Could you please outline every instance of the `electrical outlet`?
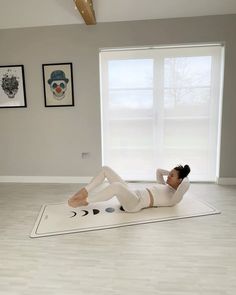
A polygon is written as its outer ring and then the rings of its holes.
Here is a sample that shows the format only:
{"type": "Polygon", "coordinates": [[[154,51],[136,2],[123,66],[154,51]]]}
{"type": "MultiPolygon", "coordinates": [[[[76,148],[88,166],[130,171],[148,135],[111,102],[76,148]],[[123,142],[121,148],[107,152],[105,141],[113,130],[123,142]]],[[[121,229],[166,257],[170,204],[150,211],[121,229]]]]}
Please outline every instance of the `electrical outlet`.
{"type": "Polygon", "coordinates": [[[84,159],[88,159],[90,156],[90,152],[82,152],[81,154],[81,158],[84,159]]]}

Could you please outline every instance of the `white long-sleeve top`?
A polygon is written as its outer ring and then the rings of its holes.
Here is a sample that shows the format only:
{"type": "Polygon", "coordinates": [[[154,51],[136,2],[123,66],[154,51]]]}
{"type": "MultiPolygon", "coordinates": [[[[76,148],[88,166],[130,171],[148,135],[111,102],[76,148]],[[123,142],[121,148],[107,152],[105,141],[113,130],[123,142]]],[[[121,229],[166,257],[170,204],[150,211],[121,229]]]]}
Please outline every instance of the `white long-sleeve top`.
{"type": "Polygon", "coordinates": [[[176,190],[166,183],[164,179],[164,176],[169,174],[169,171],[162,169],[157,169],[156,174],[157,184],[150,188],[149,189],[151,192],[153,196],[154,200],[154,206],[173,206],[180,202],[185,194],[189,188],[190,185],[188,177],[185,177],[180,184],[176,190]]]}

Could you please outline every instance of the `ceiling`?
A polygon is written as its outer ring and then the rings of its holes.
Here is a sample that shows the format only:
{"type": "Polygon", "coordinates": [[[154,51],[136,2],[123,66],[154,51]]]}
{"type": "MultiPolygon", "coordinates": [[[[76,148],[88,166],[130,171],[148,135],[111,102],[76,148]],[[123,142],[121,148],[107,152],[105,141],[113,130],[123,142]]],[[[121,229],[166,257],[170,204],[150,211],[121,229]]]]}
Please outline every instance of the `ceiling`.
{"type": "MultiPolygon", "coordinates": [[[[159,19],[168,18],[213,15],[232,14],[236,14],[236,0],[150,0],[93,0],[93,3],[97,21],[98,23],[105,22],[127,21],[136,20],[159,19]]],[[[85,23],[76,9],[73,0],[0,0],[0,29],[56,25],[75,24],[85,23]]]]}

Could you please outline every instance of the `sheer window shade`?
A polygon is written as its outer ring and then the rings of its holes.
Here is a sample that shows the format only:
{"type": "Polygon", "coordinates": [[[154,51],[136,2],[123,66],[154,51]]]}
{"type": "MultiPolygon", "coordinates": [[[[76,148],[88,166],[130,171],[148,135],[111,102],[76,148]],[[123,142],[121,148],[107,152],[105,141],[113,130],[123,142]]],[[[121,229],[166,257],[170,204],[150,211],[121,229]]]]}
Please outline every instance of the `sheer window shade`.
{"type": "Polygon", "coordinates": [[[222,46],[199,46],[197,47],[157,48],[149,49],[100,51],[100,60],[102,143],[102,154],[103,164],[111,166],[127,180],[154,180],[156,167],[160,167],[169,169],[178,164],[189,164],[191,168],[191,180],[197,180],[214,181],[217,174],[217,161],[220,109],[220,99],[221,91],[223,50],[222,46]]]}

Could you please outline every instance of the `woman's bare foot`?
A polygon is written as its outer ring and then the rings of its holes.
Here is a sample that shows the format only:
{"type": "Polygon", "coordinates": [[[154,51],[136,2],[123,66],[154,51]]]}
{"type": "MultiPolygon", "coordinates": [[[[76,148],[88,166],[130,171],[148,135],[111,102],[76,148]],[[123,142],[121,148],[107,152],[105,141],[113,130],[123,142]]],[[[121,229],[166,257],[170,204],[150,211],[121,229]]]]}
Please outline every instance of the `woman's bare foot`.
{"type": "Polygon", "coordinates": [[[87,206],[89,204],[86,199],[82,199],[84,200],[72,200],[74,201],[68,200],[68,204],[69,206],[74,208],[82,206],[87,206]]]}
{"type": "Polygon", "coordinates": [[[76,208],[74,207],[84,206],[88,205],[87,199],[88,195],[87,189],[83,188],[82,189],[69,199],[68,202],[69,206],[76,208]]]}

